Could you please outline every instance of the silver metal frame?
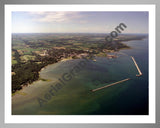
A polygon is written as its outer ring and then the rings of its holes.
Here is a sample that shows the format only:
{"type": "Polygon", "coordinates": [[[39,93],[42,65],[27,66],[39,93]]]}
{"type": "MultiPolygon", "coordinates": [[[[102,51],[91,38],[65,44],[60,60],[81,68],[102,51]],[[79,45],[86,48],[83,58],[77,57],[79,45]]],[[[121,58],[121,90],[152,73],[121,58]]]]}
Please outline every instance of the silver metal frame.
{"type": "Polygon", "coordinates": [[[0,0],[0,55],[1,61],[0,66],[1,70],[0,75],[1,75],[0,79],[1,83],[0,88],[0,128],[32,128],[36,127],[41,128],[54,128],[52,127],[59,128],[67,128],[65,127],[72,128],[120,128],[160,128],[160,85],[159,87],[160,81],[159,77],[160,75],[160,57],[158,56],[160,53],[160,43],[157,42],[160,41],[160,31],[160,23],[160,15],[157,14],[160,12],[160,1],[158,0],[140,0],[142,1],[136,0],[132,1],[124,0],[82,0],[51,0],[24,0],[0,0]],[[4,121],[4,65],[4,16],[4,5],[6,4],[155,4],[156,6],[156,123],[154,124],[5,124],[4,121]]]}

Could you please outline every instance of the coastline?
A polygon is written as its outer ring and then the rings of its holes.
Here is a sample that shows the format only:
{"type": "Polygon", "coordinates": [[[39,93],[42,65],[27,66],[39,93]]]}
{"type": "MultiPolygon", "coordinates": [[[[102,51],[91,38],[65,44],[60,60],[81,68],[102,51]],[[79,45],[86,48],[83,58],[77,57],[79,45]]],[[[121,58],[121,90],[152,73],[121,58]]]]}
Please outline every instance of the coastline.
{"type": "MultiPolygon", "coordinates": [[[[38,79],[29,84],[21,85],[22,88],[19,90],[17,90],[13,93],[12,94],[13,97],[15,94],[18,94],[16,93],[22,90],[26,87],[29,86],[35,82],[42,81],[51,81],[40,77],[40,72],[46,68],[47,66],[55,64],[55,63],[52,63],[53,64],[49,64],[47,65],[42,68],[41,69],[38,73],[39,74],[38,79]]],[[[62,62],[65,62],[69,60],[73,60],[73,58],[69,57],[68,58],[64,58],[60,60],[57,62],[56,63],[62,62]]],[[[111,50],[111,52],[102,53],[107,55],[104,57],[110,58],[111,56],[107,53],[113,53],[117,52],[117,51],[113,50],[111,50]]],[[[131,49],[133,49],[129,46],[125,48],[121,48],[119,50],[118,48],[118,53],[120,50],[131,49]]],[[[120,41],[121,43],[126,42],[133,41],[135,40],[128,40],[124,41],[120,41]]],[[[145,38],[141,39],[134,39],[137,40],[142,40],[145,38]]],[[[97,56],[95,53],[95,57],[98,57],[100,56],[97,56]]],[[[117,58],[117,56],[115,56],[112,58],[117,58]]],[[[80,59],[82,58],[78,58],[76,59],[80,59]]],[[[94,61],[95,60],[91,59],[92,60],[94,61]]]]}
{"type": "MultiPolygon", "coordinates": [[[[39,75],[38,79],[29,84],[21,85],[22,88],[20,90],[16,90],[13,94],[12,92],[12,97],[17,94],[19,94],[19,92],[28,86],[29,86],[35,83],[35,82],[42,81],[51,81],[47,79],[45,79],[40,77],[40,72],[44,70],[45,70],[45,68],[51,65],[61,62],[65,62],[71,60],[73,60],[73,58],[69,57],[68,58],[64,58],[59,61],[55,63],[49,64],[45,66],[42,68],[41,69],[38,73],[39,75]]],[[[110,57],[110,55],[108,56],[107,53],[114,53],[117,51],[112,50],[112,52],[108,52],[104,53],[107,55],[104,57],[108,57],[106,58],[110,57]]],[[[96,55],[95,55],[95,57],[100,57],[96,55]]],[[[81,58],[76,58],[79,59],[83,59],[81,58]]],[[[127,49],[129,48],[124,48],[127,49]]],[[[92,60],[92,59],[91,58],[91,60],[92,60]]]]}
{"type": "Polygon", "coordinates": [[[22,83],[21,87],[23,87],[19,90],[16,90],[13,94],[12,92],[12,97],[17,94],[21,94],[19,92],[23,90],[25,88],[35,83],[35,82],[42,81],[48,81],[48,82],[53,80],[45,79],[40,77],[40,72],[44,70],[45,70],[45,69],[47,66],[55,64],[61,62],[65,62],[73,59],[71,58],[65,58],[55,63],[49,64],[45,66],[42,68],[41,69],[38,73],[39,75],[38,79],[34,81],[30,84],[25,85],[27,84],[23,85],[22,83]]]}
{"type": "MultiPolygon", "coordinates": [[[[18,90],[16,90],[13,94],[12,92],[12,97],[17,94],[20,94],[20,90],[21,91],[25,88],[35,83],[35,82],[42,81],[50,81],[52,80],[41,78],[40,76],[40,72],[46,69],[46,67],[47,67],[54,64],[61,62],[65,62],[70,60],[74,60],[71,58],[63,58],[63,59],[55,63],[49,64],[45,66],[38,72],[39,76],[37,80],[32,82],[31,84],[26,84],[28,85],[24,84],[26,85],[21,85],[22,89],[18,90]]],[[[110,53],[115,53],[116,51],[112,52],[107,52],[110,53]]],[[[109,56],[107,55],[105,56],[107,59],[110,55],[109,56]]],[[[98,56],[94,55],[96,56],[94,57],[100,57],[98,56]]],[[[83,58],[79,58],[77,59],[81,59],[83,58]]],[[[93,61],[92,58],[91,60],[93,61]]],[[[106,52],[106,54],[107,54],[107,53],[106,52]]]]}

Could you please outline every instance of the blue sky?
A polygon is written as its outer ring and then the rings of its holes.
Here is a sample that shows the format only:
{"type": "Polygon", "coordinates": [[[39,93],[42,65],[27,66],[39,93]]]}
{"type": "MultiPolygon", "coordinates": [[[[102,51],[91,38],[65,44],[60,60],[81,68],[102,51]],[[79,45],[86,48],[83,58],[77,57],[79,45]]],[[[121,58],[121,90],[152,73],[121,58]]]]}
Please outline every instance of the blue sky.
{"type": "Polygon", "coordinates": [[[73,12],[69,11],[61,12],[63,11],[55,12],[31,12],[27,11],[29,12],[12,12],[12,33],[109,33],[113,31],[117,25],[121,24],[119,23],[124,23],[127,27],[123,33],[148,33],[148,12],[92,12],[87,12],[83,11],[79,12],[75,11],[73,12]]]}

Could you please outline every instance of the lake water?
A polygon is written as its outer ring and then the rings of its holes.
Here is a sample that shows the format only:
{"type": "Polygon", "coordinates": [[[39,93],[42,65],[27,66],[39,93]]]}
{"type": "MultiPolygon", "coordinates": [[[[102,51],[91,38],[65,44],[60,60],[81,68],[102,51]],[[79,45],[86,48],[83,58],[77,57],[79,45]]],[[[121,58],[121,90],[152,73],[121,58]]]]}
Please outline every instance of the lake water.
{"type": "Polygon", "coordinates": [[[119,58],[110,59],[103,57],[97,57],[95,62],[91,60],[87,61],[85,60],[85,65],[80,68],[77,73],[70,78],[70,80],[66,81],[62,87],[58,91],[52,90],[52,94],[54,93],[53,97],[50,92],[51,86],[54,87],[59,81],[62,77],[64,73],[70,73],[75,66],[79,65],[80,62],[84,61],[83,59],[78,59],[65,61],[50,65],[40,72],[40,77],[49,80],[47,81],[37,81],[30,85],[24,88],[12,97],[12,114],[15,115],[147,115],[148,113],[148,61],[148,39],[142,40],[123,42],[131,47],[131,49],[120,50],[119,52],[115,53],[119,58]],[[89,90],[95,89],[120,80],[126,79],[127,78],[131,78],[130,80],[95,92],[89,90]],[[136,74],[138,74],[137,70],[130,56],[134,57],[140,69],[143,74],[141,77],[136,77],[136,74]]]}

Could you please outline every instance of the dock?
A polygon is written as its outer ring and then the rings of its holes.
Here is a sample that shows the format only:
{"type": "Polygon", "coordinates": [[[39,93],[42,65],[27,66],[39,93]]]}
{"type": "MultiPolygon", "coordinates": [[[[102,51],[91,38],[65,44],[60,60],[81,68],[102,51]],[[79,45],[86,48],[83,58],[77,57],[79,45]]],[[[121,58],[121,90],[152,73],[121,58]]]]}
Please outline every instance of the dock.
{"type": "Polygon", "coordinates": [[[131,56],[132,59],[139,73],[140,74],[136,74],[137,78],[138,77],[142,75],[142,73],[137,64],[133,56],[131,56]]]}
{"type": "Polygon", "coordinates": [[[130,78],[129,78],[119,81],[113,83],[99,88],[91,90],[93,92],[106,88],[114,85],[117,84],[130,80],[130,78]]]}

